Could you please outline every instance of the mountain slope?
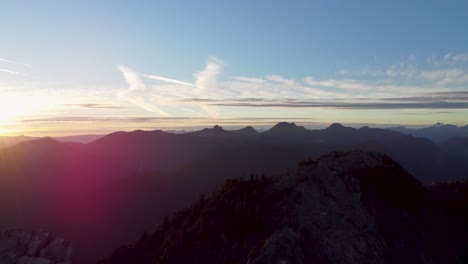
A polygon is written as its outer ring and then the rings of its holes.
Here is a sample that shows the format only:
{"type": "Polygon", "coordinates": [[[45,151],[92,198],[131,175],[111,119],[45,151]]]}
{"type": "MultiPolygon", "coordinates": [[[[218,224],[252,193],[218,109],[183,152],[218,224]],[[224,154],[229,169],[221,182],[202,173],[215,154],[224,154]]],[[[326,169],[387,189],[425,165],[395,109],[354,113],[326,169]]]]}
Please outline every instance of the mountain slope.
{"type": "MultiPolygon", "coordinates": [[[[22,136],[1,136],[0,139],[0,149],[9,147],[13,146],[22,142],[36,140],[40,139],[40,137],[32,137],[26,136],[20,135],[22,136]]],[[[55,140],[61,142],[71,142],[87,144],[88,143],[96,140],[104,136],[105,135],[73,135],[75,136],[70,136],[54,137],[55,140]]]]}
{"type": "Polygon", "coordinates": [[[332,153],[319,159],[301,162],[301,167],[273,177],[253,177],[227,181],[221,189],[208,199],[203,197],[189,209],[179,212],[171,219],[166,219],[153,234],[146,234],[135,244],[119,248],[108,259],[103,259],[99,263],[316,263],[456,263],[467,260],[466,245],[467,240],[463,233],[458,236],[458,241],[440,237],[440,233],[454,233],[452,229],[467,230],[467,193],[459,192],[464,205],[456,208],[465,218],[458,218],[458,224],[452,225],[444,213],[438,215],[434,201],[440,201],[440,190],[438,197],[429,192],[415,179],[401,168],[396,162],[381,154],[354,151],[349,153],[332,153]],[[440,217],[447,221],[444,226],[431,226],[431,220],[440,217]],[[433,213],[432,218],[426,219],[427,212],[433,213]]]}
{"type": "Polygon", "coordinates": [[[14,136],[8,137],[10,136],[4,136],[0,137],[0,149],[12,146],[21,142],[37,139],[39,138],[35,137],[31,137],[20,135],[22,136],[14,136]]]}

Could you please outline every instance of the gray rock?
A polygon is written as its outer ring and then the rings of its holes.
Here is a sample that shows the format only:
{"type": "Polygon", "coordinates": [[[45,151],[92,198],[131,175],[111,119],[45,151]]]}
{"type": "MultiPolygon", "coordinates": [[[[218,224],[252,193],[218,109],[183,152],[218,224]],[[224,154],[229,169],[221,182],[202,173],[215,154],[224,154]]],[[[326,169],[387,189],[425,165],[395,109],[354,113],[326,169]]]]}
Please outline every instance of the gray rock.
{"type": "Polygon", "coordinates": [[[55,237],[50,233],[43,231],[30,232],[19,229],[12,229],[4,231],[0,231],[0,263],[5,264],[45,264],[72,263],[72,249],[70,243],[61,238],[55,237]]]}
{"type": "Polygon", "coordinates": [[[51,234],[47,232],[35,232],[32,236],[30,241],[28,245],[27,255],[34,256],[39,254],[40,250],[46,246],[52,238],[51,239],[51,234]]]}

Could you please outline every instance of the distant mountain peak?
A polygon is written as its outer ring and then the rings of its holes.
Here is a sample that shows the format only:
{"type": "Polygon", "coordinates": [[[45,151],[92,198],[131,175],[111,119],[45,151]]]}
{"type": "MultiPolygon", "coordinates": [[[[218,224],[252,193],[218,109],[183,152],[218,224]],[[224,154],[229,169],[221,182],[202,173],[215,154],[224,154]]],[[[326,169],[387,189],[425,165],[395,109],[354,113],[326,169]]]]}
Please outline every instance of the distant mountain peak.
{"type": "Polygon", "coordinates": [[[339,123],[334,123],[330,125],[327,129],[342,129],[346,127],[339,123]]]}
{"type": "Polygon", "coordinates": [[[281,122],[277,123],[274,127],[273,125],[272,129],[281,129],[298,128],[304,128],[301,126],[297,126],[294,122],[288,123],[290,122],[281,122]]]}
{"type": "Polygon", "coordinates": [[[213,128],[214,131],[224,131],[224,130],[221,126],[217,125],[216,124],[213,128]]]}
{"type": "Polygon", "coordinates": [[[427,128],[447,128],[452,129],[459,128],[455,125],[449,124],[445,124],[440,122],[437,122],[437,123],[430,127],[427,128]]]}
{"type": "Polygon", "coordinates": [[[222,126],[216,125],[212,127],[214,128],[205,128],[199,131],[196,131],[189,133],[192,134],[200,136],[215,136],[224,135],[228,132],[221,127],[222,126]]]}
{"type": "Polygon", "coordinates": [[[247,126],[243,128],[236,131],[238,133],[245,135],[254,135],[259,133],[251,126],[247,126]]]}
{"type": "Polygon", "coordinates": [[[26,141],[24,141],[18,144],[19,145],[33,147],[37,147],[54,146],[58,145],[60,142],[50,137],[44,137],[40,138],[26,141]]]}
{"type": "Polygon", "coordinates": [[[44,137],[34,140],[28,142],[34,142],[39,144],[40,143],[58,143],[58,141],[52,138],[53,137],[48,137],[44,137]]]}
{"type": "Polygon", "coordinates": [[[281,122],[264,132],[263,133],[267,135],[278,137],[288,138],[296,137],[294,138],[300,137],[304,137],[309,136],[311,131],[308,130],[302,126],[297,126],[295,123],[281,122]]]}

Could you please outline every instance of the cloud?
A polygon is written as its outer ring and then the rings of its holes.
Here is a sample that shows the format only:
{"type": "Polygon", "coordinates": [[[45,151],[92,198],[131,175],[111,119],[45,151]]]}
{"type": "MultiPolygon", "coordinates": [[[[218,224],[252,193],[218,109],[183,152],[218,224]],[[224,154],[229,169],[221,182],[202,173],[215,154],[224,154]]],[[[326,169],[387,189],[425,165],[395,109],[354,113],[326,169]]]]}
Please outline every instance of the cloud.
{"type": "Polygon", "coordinates": [[[139,123],[150,122],[154,122],[167,120],[178,121],[190,119],[194,119],[191,117],[99,117],[67,116],[61,117],[54,117],[36,118],[24,119],[18,121],[20,122],[27,123],[31,123],[64,122],[134,122],[139,123]]]}
{"type": "Polygon", "coordinates": [[[456,68],[454,69],[445,69],[429,71],[422,71],[417,75],[423,80],[428,81],[433,83],[438,86],[444,86],[454,84],[462,84],[468,82],[468,72],[462,69],[456,68]]]}
{"type": "Polygon", "coordinates": [[[347,109],[417,109],[468,109],[468,102],[450,102],[412,103],[406,103],[402,102],[396,103],[372,102],[364,103],[340,102],[286,102],[264,103],[253,103],[249,102],[243,103],[228,103],[224,102],[215,104],[215,105],[220,106],[243,107],[266,107],[289,108],[324,108],[347,109]]]}
{"type": "Polygon", "coordinates": [[[417,75],[418,71],[418,68],[416,63],[416,59],[414,55],[410,55],[409,57],[403,57],[399,63],[397,64],[392,65],[385,70],[384,73],[387,77],[394,78],[401,77],[410,79],[417,75]]]}
{"type": "Polygon", "coordinates": [[[272,82],[273,82],[287,86],[295,86],[297,85],[296,81],[285,78],[283,76],[275,75],[269,75],[271,76],[267,76],[266,79],[272,82]]]}
{"type": "Polygon", "coordinates": [[[94,109],[127,109],[128,107],[105,104],[89,103],[85,103],[83,104],[64,104],[64,106],[68,106],[85,108],[94,109]]]}
{"type": "Polygon", "coordinates": [[[130,88],[124,91],[119,93],[119,96],[124,99],[125,99],[131,103],[140,107],[148,111],[159,114],[162,116],[170,116],[170,115],[158,107],[154,104],[148,101],[144,94],[146,91],[146,85],[142,81],[139,74],[129,68],[123,66],[119,66],[118,68],[124,76],[125,79],[130,88]]]}
{"type": "MultiPolygon", "coordinates": [[[[183,102],[182,98],[186,97],[211,98],[216,98],[221,96],[217,78],[221,71],[224,62],[220,60],[213,57],[208,60],[204,69],[198,72],[194,73],[194,83],[179,80],[151,74],[140,74],[124,66],[119,66],[119,69],[122,73],[127,83],[131,87],[119,94],[121,97],[146,110],[160,114],[164,116],[169,116],[169,113],[161,110],[161,106],[173,107],[200,116],[204,116],[204,114],[190,108],[175,104],[183,102]],[[159,83],[148,86],[144,83],[141,77],[154,81],[159,83]]],[[[210,106],[201,102],[197,103],[192,101],[199,108],[211,116],[220,116],[220,109],[216,106],[210,106]]]]}
{"type": "Polygon", "coordinates": [[[179,84],[179,85],[192,86],[193,88],[194,84],[177,80],[163,77],[155,75],[151,75],[145,74],[147,75],[143,75],[143,76],[151,79],[168,83],[179,84]]]}
{"type": "Polygon", "coordinates": [[[428,93],[418,94],[418,96],[406,97],[393,97],[381,98],[378,100],[389,101],[412,102],[442,102],[440,101],[447,102],[468,102],[468,91],[455,91],[451,92],[442,92],[428,93]]]}
{"type": "Polygon", "coordinates": [[[456,114],[456,112],[452,111],[433,111],[429,112],[423,111],[425,112],[418,112],[414,113],[410,112],[405,112],[399,114],[401,115],[420,115],[437,114],[456,114]]]}
{"type": "Polygon", "coordinates": [[[452,63],[459,63],[468,62],[468,53],[457,53],[459,54],[453,53],[448,53],[444,55],[443,59],[452,63]]]}
{"type": "Polygon", "coordinates": [[[0,72],[2,72],[14,75],[20,75],[24,76],[25,74],[15,71],[10,70],[8,69],[0,68],[0,72]]]}
{"type": "MultiPolygon", "coordinates": [[[[220,60],[216,58],[212,57],[208,61],[203,71],[201,71],[194,74],[195,80],[196,93],[201,97],[214,98],[220,96],[218,92],[218,82],[217,78],[221,71],[222,67],[224,63],[220,60]]],[[[200,105],[199,107],[210,115],[216,117],[220,116],[220,110],[217,106],[200,105]]]]}
{"type": "Polygon", "coordinates": [[[257,78],[247,77],[236,76],[236,77],[231,78],[237,81],[251,83],[256,83],[261,84],[266,82],[267,81],[261,78],[257,78]]]}
{"type": "Polygon", "coordinates": [[[201,96],[212,97],[217,95],[218,81],[217,80],[218,76],[221,71],[223,63],[221,60],[214,58],[210,58],[207,63],[204,69],[194,74],[195,80],[195,86],[197,89],[197,93],[201,96]]]}
{"type": "Polygon", "coordinates": [[[319,81],[312,77],[308,77],[304,78],[304,83],[311,86],[315,86],[333,88],[339,89],[360,90],[368,90],[372,88],[367,84],[351,79],[343,79],[339,80],[333,79],[319,81]]]}
{"type": "Polygon", "coordinates": [[[198,117],[114,117],[100,117],[78,116],[64,116],[60,117],[44,117],[23,119],[17,121],[23,123],[38,123],[42,124],[53,123],[90,123],[94,122],[101,123],[103,122],[108,123],[118,123],[122,122],[129,123],[158,123],[162,122],[173,123],[182,123],[180,122],[191,123],[189,121],[224,123],[234,123],[245,124],[246,121],[251,122],[267,122],[291,120],[302,120],[306,121],[316,119],[314,118],[305,118],[275,117],[245,117],[239,118],[235,117],[227,118],[198,117]]]}
{"type": "Polygon", "coordinates": [[[0,62],[8,63],[10,64],[19,65],[27,67],[31,67],[31,65],[25,63],[19,62],[14,61],[3,58],[0,58],[0,62]]]}
{"type": "MultiPolygon", "coordinates": [[[[319,79],[311,75],[300,79],[294,79],[279,75],[269,75],[258,77],[235,76],[224,80],[218,80],[224,64],[221,60],[214,58],[209,58],[204,69],[195,73],[193,83],[156,75],[145,74],[141,75],[126,68],[122,72],[127,74],[126,79],[130,87],[125,93],[132,99],[139,98],[139,106],[149,108],[142,103],[152,103],[152,107],[158,107],[176,108],[202,117],[205,113],[212,117],[218,117],[223,106],[236,107],[266,107],[297,108],[301,107],[320,108],[363,109],[413,109],[440,108],[455,109],[466,108],[468,99],[464,93],[464,84],[468,84],[468,75],[466,70],[462,68],[442,68],[422,71],[417,67],[415,56],[409,56],[391,67],[394,73],[389,74],[387,69],[379,74],[371,74],[372,78],[367,78],[360,73],[361,78],[327,79],[319,79]],[[149,82],[156,81],[154,85],[147,85],[143,82],[142,78],[149,82]]],[[[346,74],[353,75],[351,71],[346,74]]]]}
{"type": "MultiPolygon", "coordinates": [[[[327,100],[299,99],[290,98],[286,99],[249,98],[236,98],[217,100],[207,99],[202,101],[208,105],[238,107],[267,107],[290,108],[328,108],[351,109],[468,109],[468,91],[451,91],[447,92],[433,92],[421,93],[416,96],[388,97],[373,97],[331,98],[327,100]]],[[[188,98],[185,102],[191,102],[188,98]]]]}

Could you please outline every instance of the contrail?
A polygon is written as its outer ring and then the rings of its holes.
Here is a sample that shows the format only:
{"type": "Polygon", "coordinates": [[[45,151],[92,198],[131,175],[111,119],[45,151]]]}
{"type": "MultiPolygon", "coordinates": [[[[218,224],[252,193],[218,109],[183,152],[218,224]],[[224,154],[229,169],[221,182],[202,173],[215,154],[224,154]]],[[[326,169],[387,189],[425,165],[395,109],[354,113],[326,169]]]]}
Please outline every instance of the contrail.
{"type": "Polygon", "coordinates": [[[191,83],[181,81],[174,79],[167,78],[159,76],[153,75],[146,75],[148,74],[144,75],[143,76],[148,78],[165,82],[170,83],[178,84],[182,85],[195,87],[195,85],[191,83]]]}
{"type": "Polygon", "coordinates": [[[127,90],[123,91],[118,94],[119,96],[140,107],[148,111],[158,113],[163,116],[170,116],[170,115],[152,103],[148,102],[146,97],[142,95],[142,94],[146,88],[146,86],[142,81],[139,74],[128,68],[123,66],[118,66],[118,68],[124,76],[124,78],[129,86],[127,90]]]}

